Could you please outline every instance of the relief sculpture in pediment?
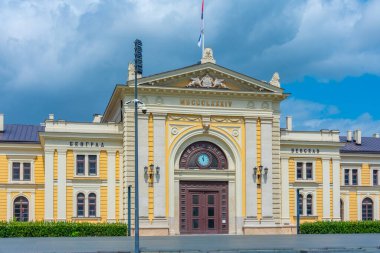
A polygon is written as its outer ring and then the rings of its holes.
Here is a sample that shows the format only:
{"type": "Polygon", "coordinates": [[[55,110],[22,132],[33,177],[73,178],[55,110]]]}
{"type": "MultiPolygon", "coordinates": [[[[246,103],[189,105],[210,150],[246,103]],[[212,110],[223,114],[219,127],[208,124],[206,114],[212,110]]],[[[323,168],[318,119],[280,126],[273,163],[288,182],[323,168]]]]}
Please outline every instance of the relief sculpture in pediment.
{"type": "Polygon", "coordinates": [[[197,77],[195,78],[191,78],[191,82],[187,85],[185,86],[188,88],[209,88],[224,89],[228,89],[228,88],[224,83],[224,79],[213,78],[207,74],[205,76],[201,78],[197,77]]]}

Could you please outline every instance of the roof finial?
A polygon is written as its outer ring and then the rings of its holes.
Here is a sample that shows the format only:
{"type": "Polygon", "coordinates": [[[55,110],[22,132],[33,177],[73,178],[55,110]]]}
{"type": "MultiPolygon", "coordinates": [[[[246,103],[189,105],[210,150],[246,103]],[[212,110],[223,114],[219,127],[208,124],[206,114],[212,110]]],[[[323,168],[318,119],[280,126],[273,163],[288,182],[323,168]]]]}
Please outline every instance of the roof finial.
{"type": "MultiPolygon", "coordinates": [[[[134,80],[135,76],[135,67],[134,63],[129,63],[128,68],[128,81],[133,80],[134,80]]],[[[137,78],[141,78],[142,76],[141,74],[137,74],[137,78]]]]}
{"type": "Polygon", "coordinates": [[[216,62],[213,56],[213,52],[211,48],[205,48],[202,59],[201,60],[201,64],[207,63],[211,63],[215,64],[216,62]]]}
{"type": "Polygon", "coordinates": [[[272,77],[272,78],[269,83],[274,86],[279,87],[280,87],[280,77],[278,72],[275,72],[272,77]]]}

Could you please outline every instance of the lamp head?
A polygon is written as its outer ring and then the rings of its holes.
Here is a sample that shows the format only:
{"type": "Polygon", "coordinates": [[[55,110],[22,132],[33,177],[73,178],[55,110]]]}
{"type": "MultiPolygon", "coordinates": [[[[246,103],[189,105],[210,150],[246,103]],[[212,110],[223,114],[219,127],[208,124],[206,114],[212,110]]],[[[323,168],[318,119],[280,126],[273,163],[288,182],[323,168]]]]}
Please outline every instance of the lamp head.
{"type": "Polygon", "coordinates": [[[156,175],[159,175],[160,173],[160,167],[158,166],[156,166],[156,175]]]}
{"type": "Polygon", "coordinates": [[[144,166],[144,174],[147,175],[148,171],[148,167],[146,166],[144,166]]]}

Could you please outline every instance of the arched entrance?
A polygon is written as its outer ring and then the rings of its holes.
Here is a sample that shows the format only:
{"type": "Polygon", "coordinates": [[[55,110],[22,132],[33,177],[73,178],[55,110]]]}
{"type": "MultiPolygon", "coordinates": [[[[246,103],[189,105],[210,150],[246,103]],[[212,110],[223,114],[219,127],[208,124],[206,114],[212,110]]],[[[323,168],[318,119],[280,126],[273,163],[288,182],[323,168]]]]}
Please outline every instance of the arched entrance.
{"type": "Polygon", "coordinates": [[[224,181],[209,181],[209,172],[228,169],[228,162],[223,150],[212,142],[198,141],[188,146],[182,153],[179,162],[179,170],[192,171],[196,171],[198,175],[204,174],[205,181],[180,181],[180,214],[179,221],[181,234],[217,234],[228,233],[228,182],[224,181]]]}

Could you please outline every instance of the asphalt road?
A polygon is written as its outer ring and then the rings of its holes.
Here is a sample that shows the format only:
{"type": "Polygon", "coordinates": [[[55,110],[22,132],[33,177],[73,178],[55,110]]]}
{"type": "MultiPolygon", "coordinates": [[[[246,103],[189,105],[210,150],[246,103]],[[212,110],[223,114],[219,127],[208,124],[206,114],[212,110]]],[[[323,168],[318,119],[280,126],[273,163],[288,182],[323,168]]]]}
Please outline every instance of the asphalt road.
{"type": "MultiPolygon", "coordinates": [[[[141,252],[169,252],[173,253],[178,252],[195,253],[199,252],[222,253],[238,252],[242,253],[271,252],[293,253],[320,252],[380,252],[380,234],[358,234],[356,235],[282,235],[258,236],[210,235],[204,236],[178,236],[156,237],[141,237],[140,244],[141,252]]],[[[4,238],[0,239],[0,253],[32,253],[36,252],[41,253],[57,253],[68,252],[72,253],[113,252],[133,252],[134,246],[134,237],[87,237],[85,238],[4,238]]]]}

